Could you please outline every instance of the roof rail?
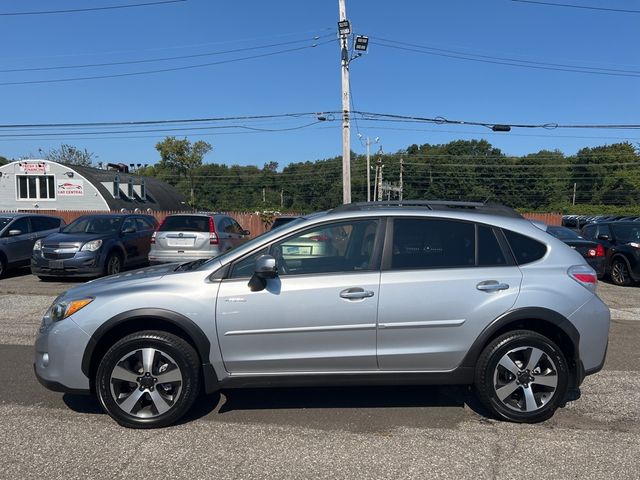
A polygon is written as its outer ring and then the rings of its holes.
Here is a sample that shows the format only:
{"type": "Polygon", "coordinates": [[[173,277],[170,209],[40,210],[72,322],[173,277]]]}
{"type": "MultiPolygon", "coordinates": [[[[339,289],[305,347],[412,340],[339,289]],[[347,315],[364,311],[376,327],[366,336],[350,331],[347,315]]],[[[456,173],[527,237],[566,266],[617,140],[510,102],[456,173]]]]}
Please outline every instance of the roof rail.
{"type": "Polygon", "coordinates": [[[371,210],[383,208],[406,207],[410,208],[421,207],[430,210],[454,210],[497,215],[518,218],[524,218],[517,211],[510,207],[495,203],[472,202],[462,201],[430,200],[401,200],[396,201],[358,202],[341,205],[331,210],[330,212],[341,212],[371,210]]]}

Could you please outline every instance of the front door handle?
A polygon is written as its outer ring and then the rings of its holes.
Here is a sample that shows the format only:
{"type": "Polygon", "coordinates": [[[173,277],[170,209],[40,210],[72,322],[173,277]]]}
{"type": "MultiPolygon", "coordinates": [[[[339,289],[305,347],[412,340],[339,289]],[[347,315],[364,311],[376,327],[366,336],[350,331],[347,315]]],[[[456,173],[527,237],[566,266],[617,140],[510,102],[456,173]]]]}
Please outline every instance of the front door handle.
{"type": "Polygon", "coordinates": [[[477,284],[476,287],[478,290],[488,292],[493,292],[497,291],[506,290],[509,288],[509,285],[505,283],[501,283],[497,281],[493,280],[487,280],[489,281],[484,281],[477,284]]]}
{"type": "Polygon", "coordinates": [[[355,299],[360,299],[372,297],[374,296],[374,292],[372,291],[365,290],[361,288],[350,288],[344,290],[340,292],[340,297],[343,298],[352,300],[355,299]]]}

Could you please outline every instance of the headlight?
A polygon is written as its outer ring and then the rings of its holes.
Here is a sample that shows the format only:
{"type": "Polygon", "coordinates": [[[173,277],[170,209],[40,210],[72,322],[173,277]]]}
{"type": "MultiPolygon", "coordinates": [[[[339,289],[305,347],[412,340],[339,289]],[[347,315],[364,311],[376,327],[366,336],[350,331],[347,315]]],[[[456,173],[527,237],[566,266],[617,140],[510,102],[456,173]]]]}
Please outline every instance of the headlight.
{"type": "Polygon", "coordinates": [[[42,248],[42,241],[43,240],[39,239],[34,243],[33,250],[36,251],[40,251],[42,248]]]}
{"type": "Polygon", "coordinates": [[[638,242],[629,242],[628,245],[635,248],[640,248],[640,243],[638,242]]]}
{"type": "Polygon", "coordinates": [[[90,252],[97,251],[102,245],[102,240],[95,240],[86,243],[82,246],[80,250],[83,251],[92,251],[90,252]]]}
{"type": "Polygon", "coordinates": [[[88,297],[82,299],[69,301],[55,302],[50,308],[45,317],[49,317],[51,322],[56,322],[64,319],[72,315],[91,303],[94,299],[94,297],[88,297]]]}

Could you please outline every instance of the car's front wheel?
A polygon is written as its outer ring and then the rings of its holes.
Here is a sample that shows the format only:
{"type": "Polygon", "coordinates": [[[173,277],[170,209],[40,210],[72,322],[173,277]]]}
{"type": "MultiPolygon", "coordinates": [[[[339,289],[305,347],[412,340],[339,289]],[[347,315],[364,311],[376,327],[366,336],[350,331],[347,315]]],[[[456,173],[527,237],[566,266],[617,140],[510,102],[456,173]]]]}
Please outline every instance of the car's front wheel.
{"type": "Polygon", "coordinates": [[[122,261],[120,256],[116,253],[112,253],[108,255],[106,260],[104,269],[105,271],[105,275],[114,275],[120,273],[122,266],[122,261]]]}
{"type": "Polygon", "coordinates": [[[184,340],[167,332],[143,331],[126,336],[116,343],[105,353],[98,366],[96,377],[96,390],[99,401],[108,414],[123,426],[134,428],[155,428],[167,426],[177,421],[190,409],[198,394],[200,382],[198,355],[192,346],[184,340]]]}
{"type": "Polygon", "coordinates": [[[559,406],[564,402],[568,388],[569,372],[564,355],[554,342],[544,336],[532,331],[524,330],[517,330],[502,335],[490,342],[481,354],[476,367],[475,384],[479,399],[496,417],[515,422],[532,423],[543,421],[551,417],[559,406]]]}

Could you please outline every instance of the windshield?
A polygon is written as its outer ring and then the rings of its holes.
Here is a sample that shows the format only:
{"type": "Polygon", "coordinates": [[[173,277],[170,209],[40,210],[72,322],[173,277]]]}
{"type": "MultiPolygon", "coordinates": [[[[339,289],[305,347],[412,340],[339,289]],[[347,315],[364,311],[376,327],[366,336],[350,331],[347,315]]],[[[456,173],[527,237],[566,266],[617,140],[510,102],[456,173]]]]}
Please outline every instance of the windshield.
{"type": "Polygon", "coordinates": [[[4,229],[12,219],[10,218],[4,217],[0,217],[0,231],[4,229]]]}
{"type": "Polygon", "coordinates": [[[584,239],[582,237],[572,230],[564,227],[550,226],[546,229],[548,233],[561,240],[569,240],[584,239]]]}
{"type": "Polygon", "coordinates": [[[611,227],[617,241],[625,243],[636,242],[640,242],[640,225],[620,225],[612,224],[611,227]]]}
{"type": "Polygon", "coordinates": [[[88,216],[86,217],[81,217],[76,220],[63,229],[62,233],[68,234],[79,233],[98,234],[119,233],[124,217],[98,216],[88,216]]]}

